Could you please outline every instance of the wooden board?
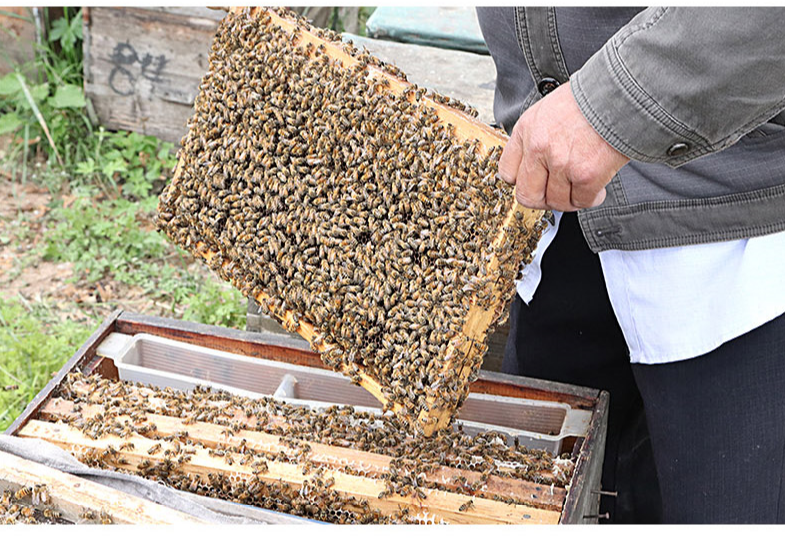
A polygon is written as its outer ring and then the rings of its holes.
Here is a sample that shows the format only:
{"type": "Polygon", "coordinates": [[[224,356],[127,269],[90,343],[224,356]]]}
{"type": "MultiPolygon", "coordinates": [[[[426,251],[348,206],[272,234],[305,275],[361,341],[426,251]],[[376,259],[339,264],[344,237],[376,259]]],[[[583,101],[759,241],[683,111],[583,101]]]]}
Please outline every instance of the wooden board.
{"type": "MultiPolygon", "coordinates": [[[[249,447],[272,456],[281,453],[294,456],[297,450],[282,442],[279,436],[243,429],[227,435],[226,427],[204,422],[185,423],[182,419],[161,414],[163,409],[147,415],[149,421],[157,426],[156,433],[163,437],[175,435],[182,432],[188,432],[189,439],[215,449],[218,445],[238,447],[244,442],[249,447]]],[[[565,489],[518,479],[490,476],[487,481],[485,490],[477,496],[493,499],[494,495],[512,498],[518,503],[549,510],[561,511],[566,495],[565,489]]],[[[310,443],[309,460],[316,464],[336,469],[353,462],[361,465],[366,476],[377,478],[388,471],[393,458],[389,456],[319,443],[310,443]]],[[[102,406],[82,404],[76,413],[74,403],[60,399],[51,399],[41,411],[39,417],[51,421],[93,418],[103,410],[102,406]]],[[[431,472],[425,472],[425,480],[435,483],[448,490],[453,490],[457,481],[462,478],[470,484],[480,480],[480,473],[469,470],[463,470],[442,466],[431,472]]],[[[250,428],[254,426],[255,418],[237,418],[250,428]]],[[[129,416],[120,416],[119,420],[131,419],[129,416]]],[[[403,465],[414,464],[404,459],[403,465]]]]}
{"type": "Polygon", "coordinates": [[[46,486],[51,502],[66,520],[77,523],[89,522],[81,515],[88,509],[98,515],[103,512],[109,515],[115,524],[195,524],[206,523],[200,519],[186,514],[80,477],[65,473],[32,461],[0,451],[0,489],[17,489],[42,484],[46,486]]]}
{"type": "Polygon", "coordinates": [[[177,143],[186,132],[186,123],[192,112],[193,101],[202,77],[207,69],[207,57],[214,32],[224,12],[204,8],[164,8],[93,7],[84,9],[84,63],[85,91],[103,125],[108,128],[134,131],[177,143]]]}
{"type": "MultiPolygon", "coordinates": [[[[558,511],[545,510],[453,493],[424,488],[425,499],[394,494],[384,497],[379,496],[386,488],[383,481],[332,470],[322,472],[321,479],[334,479],[334,491],[366,501],[373,507],[388,515],[394,514],[401,506],[410,507],[413,515],[425,511],[446,523],[467,524],[556,524],[562,514],[558,511]],[[471,500],[473,504],[468,512],[459,509],[471,500]]],[[[117,468],[135,471],[142,461],[162,462],[168,458],[165,454],[167,450],[174,451],[174,446],[169,442],[159,441],[136,435],[121,438],[113,435],[105,435],[98,439],[89,438],[74,427],[60,423],[56,424],[34,420],[28,423],[19,433],[20,437],[41,439],[57,445],[78,455],[82,451],[116,449],[118,455],[123,457],[124,462],[116,462],[117,468]],[[122,449],[123,444],[133,443],[134,449],[122,449]],[[159,444],[162,451],[155,452],[153,447],[159,444]]],[[[256,470],[252,467],[210,456],[207,449],[195,449],[189,461],[183,464],[183,472],[207,479],[211,473],[231,474],[235,477],[249,481],[257,478],[272,482],[282,482],[298,489],[303,486],[304,481],[314,479],[317,475],[296,464],[268,460],[266,471],[256,470]]]]}

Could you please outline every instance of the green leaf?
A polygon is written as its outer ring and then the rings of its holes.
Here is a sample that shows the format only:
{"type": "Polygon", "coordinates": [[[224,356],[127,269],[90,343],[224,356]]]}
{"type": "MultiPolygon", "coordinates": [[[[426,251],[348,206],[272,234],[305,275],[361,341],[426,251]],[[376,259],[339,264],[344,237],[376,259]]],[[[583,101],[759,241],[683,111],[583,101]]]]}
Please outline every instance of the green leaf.
{"type": "MultiPolygon", "coordinates": [[[[42,84],[28,87],[30,96],[35,104],[40,104],[47,98],[49,91],[47,82],[42,84]]],[[[15,100],[17,107],[18,107],[26,111],[32,111],[31,102],[21,90],[16,96],[15,100]]]]}
{"type": "Polygon", "coordinates": [[[79,163],[76,166],[75,173],[83,175],[89,175],[95,173],[97,169],[94,159],[92,157],[88,157],[86,160],[79,163]]]}
{"type": "Polygon", "coordinates": [[[83,22],[82,11],[80,10],[73,18],[71,22],[71,33],[78,39],[83,39],[83,22]]]}
{"type": "Polygon", "coordinates": [[[61,39],[65,35],[68,30],[68,24],[64,18],[59,18],[51,23],[51,27],[49,33],[49,41],[54,42],[61,39]]]}
{"type": "Polygon", "coordinates": [[[102,169],[102,173],[109,178],[112,178],[115,172],[119,172],[121,173],[127,171],[127,163],[122,159],[115,159],[110,161],[103,165],[102,169]]]}
{"type": "Polygon", "coordinates": [[[15,112],[10,112],[0,116],[0,134],[3,134],[13,132],[20,128],[25,123],[15,112]]]}
{"type": "Polygon", "coordinates": [[[83,108],[86,104],[83,89],[79,86],[71,84],[66,84],[58,87],[54,96],[50,101],[51,105],[56,108],[83,108]]]}
{"type": "Polygon", "coordinates": [[[11,72],[13,73],[9,73],[0,79],[0,95],[4,95],[9,96],[21,91],[21,86],[17,78],[15,73],[11,72]]]}
{"type": "Polygon", "coordinates": [[[34,100],[39,103],[45,99],[49,94],[49,87],[47,83],[43,83],[41,84],[30,87],[30,92],[34,100]]]}

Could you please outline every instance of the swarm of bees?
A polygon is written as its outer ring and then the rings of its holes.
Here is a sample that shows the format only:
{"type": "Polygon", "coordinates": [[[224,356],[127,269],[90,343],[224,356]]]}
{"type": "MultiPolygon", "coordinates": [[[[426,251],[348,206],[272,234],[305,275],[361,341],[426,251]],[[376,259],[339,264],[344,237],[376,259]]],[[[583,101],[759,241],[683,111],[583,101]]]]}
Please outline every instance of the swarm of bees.
{"type": "Polygon", "coordinates": [[[0,497],[0,524],[50,524],[65,523],[59,511],[52,505],[48,487],[44,484],[34,484],[36,485],[24,486],[15,490],[5,490],[0,497]]]}
{"type": "MultiPolygon", "coordinates": [[[[515,478],[559,486],[570,483],[571,476],[553,477],[554,457],[546,452],[507,444],[503,434],[488,431],[470,437],[459,429],[441,432],[433,438],[412,437],[406,423],[392,414],[376,415],[346,406],[333,406],[321,411],[288,404],[272,398],[251,399],[200,387],[187,394],[174,389],[158,389],[81,374],[69,374],[55,396],[82,405],[102,405],[100,413],[85,417],[77,414],[62,418],[86,434],[97,437],[142,435],[155,441],[153,455],[140,447],[132,464],[118,462],[118,453],[135,450],[134,445],[126,441],[102,451],[90,450],[75,453],[76,458],[91,466],[134,473],[182,490],[314,519],[338,523],[414,523],[419,517],[402,508],[394,514],[382,514],[366,501],[334,491],[335,479],[323,475],[329,469],[364,477],[368,472],[362,462],[326,464],[312,459],[311,444],[318,443],[392,456],[388,469],[374,475],[385,482],[380,498],[394,494],[426,500],[426,489],[437,489],[513,503],[512,499],[486,493],[485,486],[490,476],[515,478]],[[185,432],[163,435],[149,418],[150,413],[220,425],[226,434],[217,445],[208,447],[185,432]],[[202,450],[231,466],[250,466],[255,473],[241,477],[228,473],[191,474],[185,468],[196,450],[202,450]],[[300,489],[263,477],[272,461],[299,465],[307,477],[300,489]],[[258,431],[278,436],[288,451],[273,452],[241,440],[231,444],[229,438],[242,430],[258,431]],[[447,465],[479,479],[472,481],[462,477],[450,485],[431,482],[427,474],[447,465]]],[[[460,512],[471,511],[473,504],[467,502],[460,512]]]]}
{"type": "Polygon", "coordinates": [[[304,321],[313,326],[317,335],[310,340],[327,364],[361,382],[361,372],[379,383],[388,408],[394,407],[409,419],[433,409],[456,410],[468,393],[468,383],[479,370],[487,346],[483,338],[461,348],[462,328],[472,305],[495,309],[495,318],[503,316],[522,262],[528,262],[542,232],[542,222],[528,230],[519,223],[506,227],[506,242],[494,244],[514,201],[510,187],[495,175],[502,147],[482,148],[478,140],[459,140],[452,125],[441,121],[431,102],[436,101],[473,115],[471,107],[410,84],[401,94],[391,91],[388,77],[370,75],[371,68],[405,80],[401,71],[346,43],[340,49],[360,62],[349,69],[326,53],[324,45],[298,44],[298,34],[307,30],[332,43],[340,43],[340,35],[314,28],[288,11],[276,10],[277,15],[297,22],[292,34],[272,22],[269,14],[228,13],[218,30],[179,157],[178,171],[159,199],[158,226],[177,244],[208,259],[210,267],[249,297],[262,298],[261,307],[296,332],[304,321]],[[493,256],[501,263],[492,272],[487,269],[493,256]]]}

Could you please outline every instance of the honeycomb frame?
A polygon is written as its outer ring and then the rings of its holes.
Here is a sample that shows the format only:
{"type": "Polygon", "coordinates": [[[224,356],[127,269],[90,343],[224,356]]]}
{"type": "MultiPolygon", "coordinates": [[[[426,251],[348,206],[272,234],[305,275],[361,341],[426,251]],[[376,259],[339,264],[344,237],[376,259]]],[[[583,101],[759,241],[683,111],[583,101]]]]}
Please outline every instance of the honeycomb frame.
{"type": "MultiPolygon", "coordinates": [[[[478,274],[482,276],[463,286],[470,288],[466,315],[460,321],[460,330],[450,340],[442,357],[432,357],[431,361],[438,362],[437,370],[453,382],[446,397],[444,389],[423,396],[423,390],[416,390],[418,407],[413,414],[410,406],[393,395],[388,387],[356,362],[325,361],[333,368],[352,378],[377,398],[385,407],[405,416],[418,430],[428,436],[448,426],[458,407],[468,393],[469,383],[479,370],[486,347],[487,334],[492,324],[503,316],[508,302],[514,291],[513,282],[522,262],[528,261],[541,234],[545,212],[525,208],[514,201],[513,190],[509,187],[509,204],[501,224],[492,239],[485,265],[478,274]]],[[[314,50],[319,50],[336,65],[347,71],[358,69],[378,92],[405,97],[411,102],[417,101],[419,106],[433,111],[441,124],[449,126],[456,141],[473,143],[478,158],[485,157],[495,151],[497,155],[508,139],[505,134],[482,123],[460,108],[446,105],[444,100],[415,91],[417,87],[406,81],[402,73],[378,63],[363,61],[351,46],[333,41],[334,37],[282,12],[258,8],[233,8],[229,16],[245,17],[257,24],[271,25],[291,36],[292,46],[302,49],[315,62],[314,50]]],[[[327,357],[340,357],[347,352],[333,342],[324,343],[326,332],[297,312],[287,309],[264,291],[254,290],[250,293],[244,285],[242,272],[238,270],[242,262],[231,258],[221,244],[202,233],[194,237],[179,233],[170,226],[177,195],[177,186],[184,174],[184,159],[180,158],[173,179],[162,195],[159,207],[159,226],[178,244],[204,259],[210,267],[252,297],[287,329],[298,333],[309,342],[314,350],[327,357]]]]}

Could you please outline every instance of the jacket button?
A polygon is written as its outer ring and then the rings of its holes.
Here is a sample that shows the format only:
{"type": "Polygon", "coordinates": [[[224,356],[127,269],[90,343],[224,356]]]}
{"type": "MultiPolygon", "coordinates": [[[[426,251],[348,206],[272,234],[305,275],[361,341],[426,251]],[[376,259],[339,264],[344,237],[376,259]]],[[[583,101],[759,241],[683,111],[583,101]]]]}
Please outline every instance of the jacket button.
{"type": "Polygon", "coordinates": [[[676,157],[681,156],[685,154],[689,151],[690,147],[687,143],[674,143],[667,151],[667,155],[671,157],[676,157]]]}
{"type": "Polygon", "coordinates": [[[556,79],[549,77],[544,77],[538,84],[538,90],[542,96],[546,96],[549,93],[556,89],[560,84],[556,79]]]}

